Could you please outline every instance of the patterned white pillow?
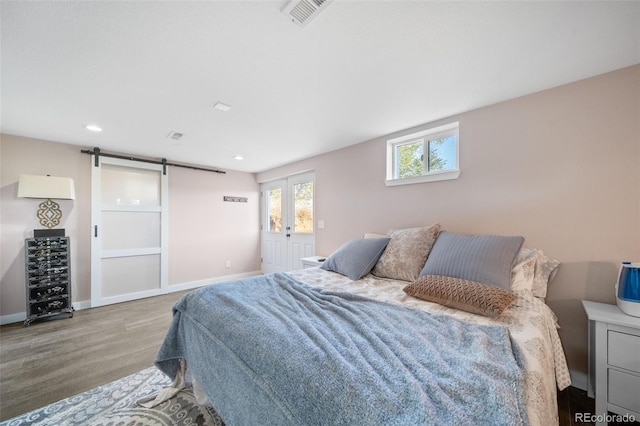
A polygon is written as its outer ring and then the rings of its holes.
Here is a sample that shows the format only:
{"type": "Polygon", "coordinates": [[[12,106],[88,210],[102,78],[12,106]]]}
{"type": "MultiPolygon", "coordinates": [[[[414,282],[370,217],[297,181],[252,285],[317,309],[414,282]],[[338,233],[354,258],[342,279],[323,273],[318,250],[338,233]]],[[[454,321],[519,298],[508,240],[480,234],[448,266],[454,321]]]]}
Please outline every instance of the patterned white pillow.
{"type": "Polygon", "coordinates": [[[531,295],[533,287],[536,262],[536,257],[531,256],[519,262],[515,264],[511,273],[511,282],[510,287],[511,291],[525,292],[531,295]]]}
{"type": "Polygon", "coordinates": [[[530,259],[535,259],[535,268],[531,290],[533,295],[540,298],[546,298],[548,285],[552,281],[556,274],[560,262],[545,255],[542,250],[534,248],[530,249],[522,248],[518,254],[515,261],[516,266],[530,259]]]}

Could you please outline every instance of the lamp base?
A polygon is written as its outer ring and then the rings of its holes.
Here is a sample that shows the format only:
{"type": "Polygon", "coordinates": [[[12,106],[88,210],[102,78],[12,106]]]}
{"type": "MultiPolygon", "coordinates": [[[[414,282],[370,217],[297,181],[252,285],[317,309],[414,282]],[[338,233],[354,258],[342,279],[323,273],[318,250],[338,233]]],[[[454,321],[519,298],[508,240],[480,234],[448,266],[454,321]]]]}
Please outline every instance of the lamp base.
{"type": "Polygon", "coordinates": [[[60,205],[50,199],[47,199],[39,205],[37,212],[37,217],[41,225],[48,228],[52,228],[60,224],[60,221],[62,217],[62,212],[60,209],[60,205]]]}

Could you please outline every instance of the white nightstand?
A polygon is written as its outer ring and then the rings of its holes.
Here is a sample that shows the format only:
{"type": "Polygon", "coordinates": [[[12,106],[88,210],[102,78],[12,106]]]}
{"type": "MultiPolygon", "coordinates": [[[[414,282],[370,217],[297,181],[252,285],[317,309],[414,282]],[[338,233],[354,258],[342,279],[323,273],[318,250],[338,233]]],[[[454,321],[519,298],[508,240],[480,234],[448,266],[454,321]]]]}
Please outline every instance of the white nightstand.
{"type": "Polygon", "coordinates": [[[636,421],[640,420],[640,318],[626,315],[615,305],[586,301],[582,301],[583,305],[589,320],[588,343],[589,348],[588,381],[588,395],[595,398],[595,415],[598,420],[596,424],[601,425],[607,424],[607,413],[611,412],[620,415],[634,416],[636,421]]]}
{"type": "Polygon", "coordinates": [[[319,266],[322,264],[321,258],[324,262],[325,257],[321,256],[312,256],[308,257],[300,258],[303,265],[303,268],[307,268],[319,266]]]}

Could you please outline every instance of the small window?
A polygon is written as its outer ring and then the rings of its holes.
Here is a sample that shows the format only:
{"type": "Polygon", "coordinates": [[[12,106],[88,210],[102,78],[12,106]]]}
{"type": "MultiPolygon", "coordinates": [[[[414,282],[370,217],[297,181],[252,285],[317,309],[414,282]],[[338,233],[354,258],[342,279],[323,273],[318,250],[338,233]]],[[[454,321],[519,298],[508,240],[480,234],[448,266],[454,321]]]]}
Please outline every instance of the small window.
{"type": "Polygon", "coordinates": [[[457,179],[460,173],[458,157],[459,139],[458,135],[459,123],[455,122],[450,124],[392,139],[387,142],[387,175],[386,182],[387,186],[452,179],[457,179]]]}

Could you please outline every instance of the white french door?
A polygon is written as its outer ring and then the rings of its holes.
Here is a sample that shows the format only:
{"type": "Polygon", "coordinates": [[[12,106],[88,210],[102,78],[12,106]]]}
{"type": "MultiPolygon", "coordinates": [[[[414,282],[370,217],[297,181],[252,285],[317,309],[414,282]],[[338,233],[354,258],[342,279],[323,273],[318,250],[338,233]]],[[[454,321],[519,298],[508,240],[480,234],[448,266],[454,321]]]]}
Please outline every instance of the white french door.
{"type": "Polygon", "coordinates": [[[94,307],[152,296],[165,293],[167,288],[168,266],[167,260],[168,200],[168,181],[162,165],[137,162],[100,156],[97,165],[92,166],[92,201],[91,306],[94,307]]]}
{"type": "Polygon", "coordinates": [[[301,258],[314,255],[315,250],[314,217],[314,173],[309,173],[292,176],[286,179],[264,183],[261,188],[262,202],[261,214],[262,268],[262,273],[282,272],[302,268],[301,258]]]}

